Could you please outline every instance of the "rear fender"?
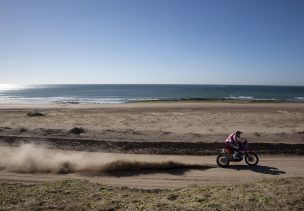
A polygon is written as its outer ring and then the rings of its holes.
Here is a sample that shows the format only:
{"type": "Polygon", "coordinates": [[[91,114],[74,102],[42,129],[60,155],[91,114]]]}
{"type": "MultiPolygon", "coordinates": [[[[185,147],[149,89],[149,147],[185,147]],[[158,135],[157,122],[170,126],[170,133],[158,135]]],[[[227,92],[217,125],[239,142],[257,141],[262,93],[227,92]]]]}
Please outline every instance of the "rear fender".
{"type": "Polygon", "coordinates": [[[248,152],[254,152],[257,151],[253,148],[249,148],[245,151],[248,152]]]}

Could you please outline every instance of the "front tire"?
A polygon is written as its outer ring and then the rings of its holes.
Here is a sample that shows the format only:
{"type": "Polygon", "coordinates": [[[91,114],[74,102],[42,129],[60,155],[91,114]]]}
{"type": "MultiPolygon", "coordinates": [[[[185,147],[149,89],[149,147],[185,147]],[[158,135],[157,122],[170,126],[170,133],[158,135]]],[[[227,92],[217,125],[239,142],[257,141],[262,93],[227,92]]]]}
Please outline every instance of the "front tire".
{"type": "Polygon", "coordinates": [[[259,160],[259,159],[256,153],[250,152],[246,154],[245,157],[245,162],[250,166],[256,166],[258,164],[259,160]]]}
{"type": "Polygon", "coordinates": [[[230,162],[229,158],[227,158],[227,156],[223,154],[221,154],[217,156],[216,163],[217,161],[218,166],[223,167],[228,167],[230,162]]]}

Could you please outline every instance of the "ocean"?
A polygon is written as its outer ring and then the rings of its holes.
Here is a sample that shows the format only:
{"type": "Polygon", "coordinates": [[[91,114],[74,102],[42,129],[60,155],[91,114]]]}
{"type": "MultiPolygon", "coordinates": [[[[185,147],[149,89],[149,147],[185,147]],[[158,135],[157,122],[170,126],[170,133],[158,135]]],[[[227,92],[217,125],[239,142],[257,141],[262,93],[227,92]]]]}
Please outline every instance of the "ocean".
{"type": "Polygon", "coordinates": [[[15,102],[42,103],[98,103],[102,104],[109,103],[123,103],[152,100],[186,100],[190,99],[207,100],[241,100],[264,101],[268,100],[304,102],[304,86],[268,86],[234,85],[107,85],[95,84],[86,85],[82,84],[68,85],[24,85],[0,84],[0,103],[15,102]]]}

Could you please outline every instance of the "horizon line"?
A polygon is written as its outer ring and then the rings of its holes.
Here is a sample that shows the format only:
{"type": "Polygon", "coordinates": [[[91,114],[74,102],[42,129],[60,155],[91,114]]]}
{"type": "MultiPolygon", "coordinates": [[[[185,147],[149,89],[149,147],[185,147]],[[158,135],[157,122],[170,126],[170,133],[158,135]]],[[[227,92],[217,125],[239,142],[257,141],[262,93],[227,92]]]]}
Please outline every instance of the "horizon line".
{"type": "Polygon", "coordinates": [[[210,86],[280,86],[299,87],[303,87],[304,85],[287,85],[265,84],[215,84],[209,83],[211,84],[205,83],[206,84],[190,83],[142,83],[144,84],[138,83],[0,83],[0,87],[2,85],[179,85],[192,86],[190,85],[197,86],[205,86],[203,85],[210,86]]]}

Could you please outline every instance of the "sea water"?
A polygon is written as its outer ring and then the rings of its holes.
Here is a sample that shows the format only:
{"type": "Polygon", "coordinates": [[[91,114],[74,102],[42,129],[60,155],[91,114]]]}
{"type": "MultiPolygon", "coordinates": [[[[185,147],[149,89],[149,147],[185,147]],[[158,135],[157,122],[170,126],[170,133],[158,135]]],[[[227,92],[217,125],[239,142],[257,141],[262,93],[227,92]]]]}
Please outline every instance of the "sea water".
{"type": "Polygon", "coordinates": [[[44,102],[81,103],[124,103],[137,101],[156,100],[185,100],[189,99],[222,100],[252,100],[263,101],[267,100],[294,101],[300,101],[304,102],[304,86],[269,86],[235,85],[112,85],[92,84],[88,85],[84,84],[66,85],[67,84],[55,85],[26,85],[0,84],[0,103],[9,102],[23,102],[40,103],[44,102]]]}

